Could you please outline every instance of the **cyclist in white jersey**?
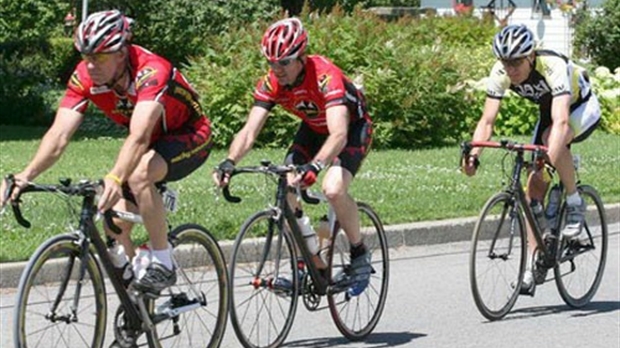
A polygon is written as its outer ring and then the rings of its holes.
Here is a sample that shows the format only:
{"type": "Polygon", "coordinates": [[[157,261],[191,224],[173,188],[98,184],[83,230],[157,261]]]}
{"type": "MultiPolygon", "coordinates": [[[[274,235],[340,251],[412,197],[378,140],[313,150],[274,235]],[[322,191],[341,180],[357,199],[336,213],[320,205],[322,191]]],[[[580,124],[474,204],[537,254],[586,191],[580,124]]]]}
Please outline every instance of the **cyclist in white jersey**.
{"type": "MultiPolygon", "coordinates": [[[[555,167],[566,190],[567,214],[565,227],[561,233],[568,238],[576,238],[582,231],[585,205],[576,188],[576,181],[570,145],[584,140],[593,132],[600,120],[601,113],[599,103],[590,86],[586,70],[575,64],[563,55],[553,51],[535,49],[534,35],[525,25],[510,25],[505,27],[494,37],[493,52],[498,59],[491,71],[487,88],[487,96],[482,115],[473,136],[473,141],[485,141],[491,138],[495,121],[499,111],[502,98],[508,89],[540,106],[540,115],[534,131],[533,143],[548,145],[548,161],[555,167]]],[[[529,176],[527,187],[527,196],[532,201],[543,202],[548,183],[543,180],[541,172],[529,176]]],[[[475,174],[482,148],[475,148],[463,163],[463,171],[470,176],[475,174]]],[[[532,265],[529,261],[524,279],[524,293],[533,292],[534,284],[532,273],[532,265]]],[[[528,249],[530,261],[536,246],[536,240],[530,235],[528,249]]]]}

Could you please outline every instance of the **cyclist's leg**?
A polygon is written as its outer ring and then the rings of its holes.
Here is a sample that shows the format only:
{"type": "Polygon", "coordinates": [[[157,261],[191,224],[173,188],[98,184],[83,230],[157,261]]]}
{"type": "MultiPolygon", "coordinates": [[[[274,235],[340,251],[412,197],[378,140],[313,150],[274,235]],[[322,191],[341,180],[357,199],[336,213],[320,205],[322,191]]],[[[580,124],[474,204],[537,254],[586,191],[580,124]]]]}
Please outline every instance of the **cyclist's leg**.
{"type": "Polygon", "coordinates": [[[580,142],[586,139],[596,128],[600,120],[600,107],[597,99],[595,95],[591,94],[590,98],[571,112],[570,121],[571,136],[570,141],[566,147],[562,164],[564,172],[558,170],[560,177],[566,188],[566,202],[567,206],[566,223],[565,228],[561,231],[565,237],[572,238],[580,234],[583,226],[585,208],[585,202],[579,195],[576,185],[575,168],[573,162],[573,157],[570,148],[570,144],[580,142]]]}
{"type": "Polygon", "coordinates": [[[145,227],[148,232],[152,248],[153,262],[147,267],[145,275],[136,282],[137,288],[143,291],[151,290],[156,293],[176,282],[176,275],[173,265],[167,239],[167,225],[165,219],[165,210],[162,197],[159,193],[155,184],[162,181],[176,181],[188,175],[199,167],[206,161],[211,147],[210,130],[208,123],[202,118],[196,124],[181,128],[162,137],[153,144],[152,149],[145,154],[134,171],[127,180],[136,199],[145,227]]]}

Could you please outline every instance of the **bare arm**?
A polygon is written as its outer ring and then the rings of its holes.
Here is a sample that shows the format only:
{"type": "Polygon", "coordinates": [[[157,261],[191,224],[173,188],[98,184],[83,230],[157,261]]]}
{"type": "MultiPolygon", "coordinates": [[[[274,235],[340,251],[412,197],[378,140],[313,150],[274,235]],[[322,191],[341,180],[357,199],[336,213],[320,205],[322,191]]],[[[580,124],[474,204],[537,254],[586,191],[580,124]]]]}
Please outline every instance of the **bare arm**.
{"type": "Polygon", "coordinates": [[[98,209],[102,211],[109,209],[115,204],[122,195],[121,183],[125,182],[138,165],[142,157],[148,150],[152,133],[163,114],[163,107],[159,102],[153,101],[144,101],[136,104],[131,119],[129,130],[129,134],[121,148],[114,166],[109,173],[104,179],[104,190],[98,204],[98,209]]]}
{"type": "MultiPolygon", "coordinates": [[[[487,97],[485,101],[483,112],[481,118],[478,123],[472,139],[474,141],[485,141],[491,139],[494,124],[501,105],[501,100],[487,97]]],[[[463,169],[466,174],[470,176],[474,175],[476,171],[476,168],[474,164],[475,161],[473,157],[466,158],[463,164],[463,169]]],[[[481,154],[483,148],[475,148],[471,151],[471,155],[477,157],[481,154]]]]}
{"type": "Polygon", "coordinates": [[[562,150],[572,139],[573,135],[569,123],[570,95],[566,94],[552,98],[551,114],[552,120],[551,131],[549,135],[548,144],[549,148],[548,155],[552,163],[556,163],[559,154],[562,150]]]}
{"type": "Polygon", "coordinates": [[[257,106],[253,106],[250,112],[247,120],[244,126],[235,137],[229,148],[228,157],[230,159],[237,163],[243,158],[252,147],[255,141],[267,120],[269,111],[267,109],[257,106]]]}
{"type": "Polygon", "coordinates": [[[326,110],[326,116],[329,135],[321,148],[313,160],[322,162],[324,164],[329,164],[344,148],[346,146],[349,126],[349,115],[348,110],[344,105],[332,106],[326,110]]]}

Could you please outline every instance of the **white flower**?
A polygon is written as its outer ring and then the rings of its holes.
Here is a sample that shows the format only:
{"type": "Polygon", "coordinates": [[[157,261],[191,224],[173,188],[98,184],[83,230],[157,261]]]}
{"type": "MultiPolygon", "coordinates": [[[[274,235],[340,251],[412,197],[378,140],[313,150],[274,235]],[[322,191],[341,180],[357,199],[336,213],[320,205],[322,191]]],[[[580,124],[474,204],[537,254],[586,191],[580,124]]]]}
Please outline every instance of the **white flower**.
{"type": "Polygon", "coordinates": [[[606,67],[600,66],[595,69],[595,75],[600,78],[611,76],[610,70],[606,67]]]}

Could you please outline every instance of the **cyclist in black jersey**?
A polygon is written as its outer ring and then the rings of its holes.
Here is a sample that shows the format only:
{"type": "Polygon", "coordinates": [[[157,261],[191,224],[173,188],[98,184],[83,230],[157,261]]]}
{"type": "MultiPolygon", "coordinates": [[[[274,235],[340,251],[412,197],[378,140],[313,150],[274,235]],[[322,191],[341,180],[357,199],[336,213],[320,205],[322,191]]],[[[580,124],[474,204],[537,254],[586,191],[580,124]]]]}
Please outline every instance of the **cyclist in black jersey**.
{"type": "MultiPolygon", "coordinates": [[[[493,67],[488,80],[487,95],[482,115],[473,136],[473,141],[483,141],[491,139],[494,123],[499,111],[502,97],[508,89],[540,106],[540,115],[534,131],[533,143],[548,145],[548,161],[556,168],[567,193],[567,221],[562,233],[566,238],[576,238],[582,231],[585,208],[585,203],[580,197],[576,187],[575,171],[570,145],[585,140],[594,130],[600,121],[601,113],[599,103],[590,86],[589,79],[586,71],[561,54],[553,51],[535,49],[534,33],[523,25],[510,25],[503,28],[494,38],[493,51],[498,60],[493,67]]],[[[530,175],[527,185],[527,195],[532,203],[543,202],[548,185],[540,172],[530,175]]],[[[475,174],[482,148],[475,148],[463,163],[463,171],[470,176],[475,174]]],[[[529,291],[533,291],[532,265],[528,264],[523,284],[529,291]]],[[[531,257],[536,247],[536,239],[530,236],[528,250],[531,257]]]]}

